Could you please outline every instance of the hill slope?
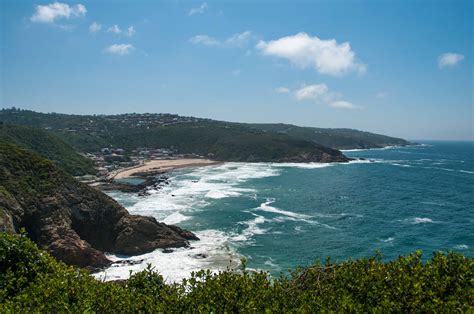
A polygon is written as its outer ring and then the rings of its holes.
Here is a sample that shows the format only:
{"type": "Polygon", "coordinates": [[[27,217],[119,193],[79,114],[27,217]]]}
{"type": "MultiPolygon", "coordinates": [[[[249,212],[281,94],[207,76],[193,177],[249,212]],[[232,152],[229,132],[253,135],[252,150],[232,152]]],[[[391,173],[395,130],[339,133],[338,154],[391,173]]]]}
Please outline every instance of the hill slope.
{"type": "Polygon", "coordinates": [[[411,144],[406,140],[368,132],[349,129],[337,129],[306,127],[302,127],[286,124],[252,124],[223,122],[205,119],[167,114],[135,114],[105,115],[72,115],[52,113],[48,114],[25,110],[9,109],[2,109],[0,113],[0,120],[8,123],[24,125],[40,128],[49,128],[56,132],[61,133],[61,137],[78,149],[85,151],[105,145],[112,142],[109,135],[117,132],[129,130],[142,130],[153,129],[159,126],[166,126],[184,124],[193,125],[211,125],[226,126],[232,129],[239,127],[251,133],[256,130],[262,130],[268,132],[282,134],[301,140],[312,142],[335,149],[375,148],[393,145],[406,145],[411,144]]]}
{"type": "Polygon", "coordinates": [[[5,142],[12,143],[24,148],[29,149],[37,153],[43,157],[53,161],[60,167],[71,175],[78,176],[95,173],[94,165],[92,161],[80,155],[68,144],[53,134],[42,130],[29,127],[13,125],[0,124],[0,142],[5,142]]]}
{"type": "Polygon", "coordinates": [[[154,218],[130,215],[127,210],[105,194],[79,182],[49,161],[29,151],[8,143],[0,143],[0,231],[17,232],[24,227],[31,238],[41,247],[67,263],[82,266],[101,267],[110,263],[102,251],[112,252],[129,255],[146,253],[157,248],[170,247],[180,247],[188,245],[188,239],[197,239],[193,234],[176,227],[158,223],[154,218]]]}
{"type": "Polygon", "coordinates": [[[341,128],[337,129],[306,127],[302,127],[286,124],[250,124],[254,128],[271,132],[275,132],[288,135],[296,138],[313,142],[336,149],[357,149],[380,148],[388,146],[403,146],[411,144],[411,143],[403,139],[351,129],[347,129],[341,128]]]}
{"type": "Polygon", "coordinates": [[[267,132],[239,124],[162,114],[130,114],[110,116],[84,116],[57,114],[46,114],[23,110],[8,109],[0,111],[0,121],[17,124],[49,129],[80,152],[95,152],[104,147],[124,148],[129,151],[141,147],[169,147],[173,146],[178,149],[179,153],[193,153],[206,156],[217,160],[230,161],[305,162],[343,162],[349,160],[341,152],[310,141],[272,132],[267,132]]]}
{"type": "MultiPolygon", "coordinates": [[[[197,122],[186,124],[178,124],[147,129],[135,129],[119,130],[112,136],[102,139],[107,145],[132,150],[138,147],[169,147],[174,146],[181,153],[193,153],[206,156],[216,160],[231,161],[249,161],[258,162],[262,161],[285,162],[309,162],[313,161],[332,162],[343,162],[348,160],[341,152],[320,145],[281,134],[268,133],[239,126],[230,126],[224,123],[197,122]]],[[[72,143],[78,141],[83,135],[76,134],[64,136],[72,143]]]]}

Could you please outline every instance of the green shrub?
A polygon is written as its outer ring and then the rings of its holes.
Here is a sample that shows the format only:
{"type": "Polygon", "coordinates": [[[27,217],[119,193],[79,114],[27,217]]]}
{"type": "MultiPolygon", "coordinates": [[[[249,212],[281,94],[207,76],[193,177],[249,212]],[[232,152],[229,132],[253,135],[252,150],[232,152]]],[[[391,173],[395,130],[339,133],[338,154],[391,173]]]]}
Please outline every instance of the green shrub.
{"type": "Polygon", "coordinates": [[[327,260],[325,264],[317,263],[310,267],[297,269],[289,274],[272,279],[266,272],[234,271],[229,270],[216,273],[202,270],[180,283],[168,284],[151,266],[122,282],[100,282],[85,272],[63,264],[39,249],[24,235],[10,235],[3,232],[0,236],[0,312],[99,312],[103,313],[130,312],[195,312],[204,313],[243,312],[404,312],[471,312],[474,308],[474,260],[455,253],[435,253],[430,261],[423,263],[419,252],[384,263],[378,255],[367,259],[351,260],[338,264],[327,260]]]}

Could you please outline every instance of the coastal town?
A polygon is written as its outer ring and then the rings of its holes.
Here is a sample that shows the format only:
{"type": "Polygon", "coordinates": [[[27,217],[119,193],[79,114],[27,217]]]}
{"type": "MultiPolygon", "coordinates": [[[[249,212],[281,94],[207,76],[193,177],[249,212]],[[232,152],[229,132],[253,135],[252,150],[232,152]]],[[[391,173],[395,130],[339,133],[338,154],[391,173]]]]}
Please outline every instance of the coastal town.
{"type": "MultiPolygon", "coordinates": [[[[67,121],[61,121],[64,115],[52,112],[48,114],[50,119],[41,124],[41,128],[48,130],[64,131],[73,133],[86,131],[92,135],[97,135],[123,128],[131,129],[147,128],[161,126],[168,126],[178,124],[200,122],[210,120],[187,116],[180,116],[175,114],[163,113],[131,113],[111,115],[98,114],[90,115],[68,117],[67,121]]],[[[11,115],[23,115],[28,114],[28,111],[13,107],[11,108],[2,108],[0,112],[7,113],[11,115]]]]}
{"type": "Polygon", "coordinates": [[[119,190],[125,192],[137,192],[142,196],[147,195],[150,189],[159,189],[168,184],[169,184],[169,177],[167,173],[177,169],[212,165],[220,163],[220,162],[207,159],[203,156],[195,154],[180,154],[176,148],[171,147],[169,148],[139,148],[129,152],[121,148],[102,148],[98,153],[87,153],[83,155],[93,161],[97,170],[96,175],[85,175],[76,178],[80,181],[101,190],[119,190]]]}
{"type": "Polygon", "coordinates": [[[163,148],[145,148],[145,147],[130,151],[120,148],[102,148],[99,152],[82,154],[93,161],[97,170],[97,175],[86,175],[78,178],[83,182],[91,184],[103,182],[102,183],[112,182],[117,179],[122,179],[136,175],[146,177],[146,173],[169,171],[172,168],[178,168],[187,165],[206,164],[210,161],[203,156],[195,154],[180,154],[175,147],[163,148]]]}
{"type": "Polygon", "coordinates": [[[183,156],[177,154],[177,150],[173,148],[161,148],[155,149],[145,148],[141,148],[128,152],[124,149],[120,148],[108,148],[106,147],[95,153],[86,153],[84,156],[94,161],[97,171],[97,176],[104,179],[111,179],[111,175],[120,169],[135,167],[143,164],[148,160],[162,160],[178,158],[182,158],[183,156]]]}

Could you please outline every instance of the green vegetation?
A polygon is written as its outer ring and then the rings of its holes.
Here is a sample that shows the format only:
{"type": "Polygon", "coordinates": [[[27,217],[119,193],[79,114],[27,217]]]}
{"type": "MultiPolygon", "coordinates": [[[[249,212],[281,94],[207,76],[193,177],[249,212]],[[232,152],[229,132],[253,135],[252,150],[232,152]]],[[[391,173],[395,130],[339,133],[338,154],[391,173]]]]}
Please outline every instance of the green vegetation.
{"type": "Polygon", "coordinates": [[[0,312],[9,312],[197,312],[201,313],[242,312],[285,312],[289,311],[306,312],[352,311],[369,312],[437,312],[472,311],[474,307],[474,261],[456,253],[443,254],[435,253],[430,261],[423,263],[419,252],[384,264],[378,256],[367,259],[351,260],[338,264],[327,261],[324,265],[317,263],[311,267],[298,269],[287,275],[272,279],[265,272],[235,271],[226,271],[215,274],[205,271],[196,272],[191,278],[176,284],[166,284],[161,276],[150,267],[145,271],[135,274],[126,282],[99,282],[83,271],[64,265],[36,247],[25,235],[14,235],[0,233],[0,312]]]}
{"type": "Polygon", "coordinates": [[[22,148],[16,145],[0,141],[0,231],[15,231],[15,223],[18,223],[28,211],[33,211],[33,208],[44,208],[44,201],[41,197],[52,196],[59,187],[76,182],[75,179],[56,166],[52,161],[47,160],[31,151],[22,148]]]}
{"type": "Polygon", "coordinates": [[[47,195],[59,187],[74,180],[74,179],[65,173],[59,168],[55,166],[53,162],[43,158],[33,152],[22,148],[13,144],[5,143],[0,142],[0,192],[3,190],[13,193],[23,200],[34,199],[41,195],[47,195]]]}
{"type": "Polygon", "coordinates": [[[265,130],[271,132],[275,132],[288,135],[303,140],[310,141],[329,147],[336,149],[355,149],[378,148],[387,146],[402,145],[409,145],[410,143],[403,139],[351,129],[347,129],[341,128],[337,129],[308,127],[301,127],[293,125],[283,124],[251,124],[250,126],[260,130],[265,130]]]}
{"type": "Polygon", "coordinates": [[[29,127],[13,125],[0,124],[0,143],[11,143],[32,151],[52,161],[68,173],[76,176],[95,173],[94,165],[92,161],[80,155],[68,144],[53,134],[46,131],[29,127]]]}
{"type": "Polygon", "coordinates": [[[137,115],[133,114],[110,116],[85,116],[58,114],[49,114],[37,113],[32,111],[7,109],[0,111],[0,122],[23,125],[39,128],[46,128],[80,152],[96,152],[105,147],[121,148],[130,152],[135,149],[144,147],[153,148],[174,147],[182,154],[197,154],[218,160],[231,161],[292,161],[299,162],[322,161],[326,162],[337,161],[348,161],[339,151],[320,145],[314,142],[296,138],[287,135],[250,128],[246,125],[170,115],[151,114],[137,115]]]}
{"type": "MultiPolygon", "coordinates": [[[[285,135],[267,133],[257,130],[251,130],[247,128],[218,123],[199,122],[190,124],[178,124],[147,129],[135,129],[119,130],[112,136],[108,138],[101,138],[109,145],[130,150],[140,147],[176,147],[180,153],[194,153],[219,160],[236,161],[277,161],[288,158],[297,158],[306,154],[318,158],[324,154],[338,156],[343,156],[340,152],[309,142],[292,138],[285,135]]],[[[77,134],[70,135],[66,138],[79,148],[83,137],[77,134]]]]}
{"type": "Polygon", "coordinates": [[[55,131],[61,130],[62,135],[66,141],[82,151],[89,151],[93,147],[97,148],[109,144],[114,144],[108,138],[110,133],[115,133],[122,130],[139,129],[143,130],[161,125],[168,125],[176,123],[188,123],[200,125],[222,125],[231,128],[240,127],[249,130],[256,130],[287,135],[297,139],[317,143],[323,146],[339,149],[374,148],[390,145],[409,145],[408,141],[402,139],[358,130],[339,128],[333,129],[327,128],[303,127],[287,124],[251,124],[222,122],[205,119],[166,114],[146,114],[102,115],[70,115],[53,113],[45,114],[27,110],[9,109],[2,109],[0,113],[0,121],[12,124],[26,125],[38,128],[50,128],[55,131]]]}

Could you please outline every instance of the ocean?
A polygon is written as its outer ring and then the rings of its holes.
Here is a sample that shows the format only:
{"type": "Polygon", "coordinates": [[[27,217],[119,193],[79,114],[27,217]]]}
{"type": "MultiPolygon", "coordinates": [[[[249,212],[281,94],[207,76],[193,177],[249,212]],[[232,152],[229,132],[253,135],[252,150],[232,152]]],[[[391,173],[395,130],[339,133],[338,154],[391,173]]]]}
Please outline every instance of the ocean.
{"type": "Polygon", "coordinates": [[[474,142],[424,142],[417,146],[345,151],[346,156],[360,159],[348,163],[326,164],[227,163],[220,165],[175,171],[170,174],[170,184],[144,197],[120,192],[109,192],[110,195],[134,214],[149,215],[168,224],[176,224],[195,233],[202,241],[191,242],[191,248],[176,249],[171,253],[165,253],[160,250],[135,257],[107,255],[117,263],[94,276],[106,280],[125,279],[133,272],[143,270],[150,262],[169,282],[178,281],[201,269],[222,270],[239,266],[241,257],[246,259],[248,268],[267,271],[274,275],[330,257],[334,261],[373,256],[378,249],[387,261],[420,249],[427,260],[434,251],[455,251],[474,257],[474,142]]]}

